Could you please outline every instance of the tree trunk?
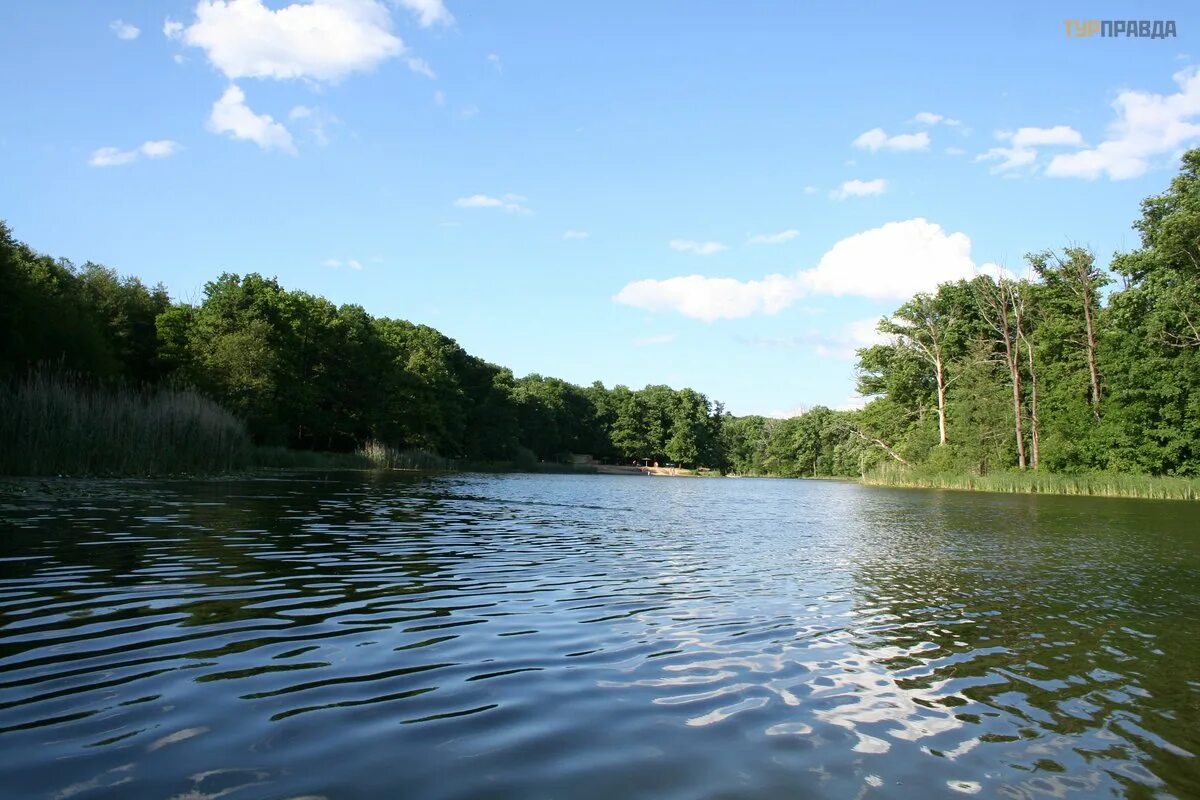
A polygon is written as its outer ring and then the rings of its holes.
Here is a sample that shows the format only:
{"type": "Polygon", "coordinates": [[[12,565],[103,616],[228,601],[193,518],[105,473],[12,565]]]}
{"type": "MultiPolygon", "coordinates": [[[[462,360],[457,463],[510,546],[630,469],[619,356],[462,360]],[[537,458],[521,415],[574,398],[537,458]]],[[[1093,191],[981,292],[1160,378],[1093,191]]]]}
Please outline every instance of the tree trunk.
{"type": "Polygon", "coordinates": [[[1030,424],[1031,446],[1031,469],[1038,470],[1040,462],[1040,437],[1039,432],[1038,409],[1037,377],[1032,346],[1027,341],[1028,355],[1028,364],[1030,376],[1030,424]]]}
{"type": "Polygon", "coordinates": [[[935,368],[937,384],[937,396],[939,431],[939,446],[945,446],[947,442],[946,405],[946,390],[943,364],[939,353],[935,363],[935,368]]]}
{"type": "Polygon", "coordinates": [[[906,466],[911,466],[909,462],[902,457],[880,439],[869,437],[857,429],[851,428],[851,432],[865,441],[879,447],[889,454],[894,459],[906,466]]]}
{"type": "Polygon", "coordinates": [[[1094,326],[1094,322],[1091,304],[1091,291],[1085,293],[1084,300],[1084,309],[1086,328],[1086,346],[1091,386],[1091,403],[1094,420],[1098,423],[1100,419],[1100,387],[1096,351],[1097,347],[1094,326]]]}
{"type": "Polygon", "coordinates": [[[1010,359],[1010,369],[1015,420],[1015,434],[1018,456],[1018,466],[1021,471],[1025,470],[1027,466],[1024,436],[1024,416],[1021,399],[1022,395],[1022,384],[1020,374],[1019,365],[1010,359]]]}

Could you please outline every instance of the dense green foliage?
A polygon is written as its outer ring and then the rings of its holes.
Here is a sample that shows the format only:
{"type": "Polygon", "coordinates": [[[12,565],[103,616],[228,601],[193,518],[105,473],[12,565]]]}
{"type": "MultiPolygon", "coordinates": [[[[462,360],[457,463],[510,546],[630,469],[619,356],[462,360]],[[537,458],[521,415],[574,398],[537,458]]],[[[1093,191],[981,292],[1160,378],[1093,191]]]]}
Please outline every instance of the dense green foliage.
{"type": "Polygon", "coordinates": [[[980,276],[913,297],[878,325],[887,342],[858,351],[858,390],[872,401],[856,412],[818,407],[794,419],[735,418],[693,389],[580,386],[537,374],[516,379],[511,371],[474,357],[432,327],[370,315],[360,306],[335,304],[256,274],[225,274],[206,285],[200,304],[172,303],[165,291],[91,263],[79,268],[31,251],[0,224],[0,378],[16,403],[21,377],[43,364],[127,386],[189,388],[242,419],[255,443],[283,450],[355,453],[362,463],[440,463],[439,458],[533,465],[583,453],[618,464],[643,459],[752,475],[811,476],[859,475],[888,466],[933,475],[981,475],[1027,469],[1067,473],[1094,472],[1200,476],[1200,150],[1185,154],[1183,167],[1166,192],[1142,203],[1141,250],[1116,256],[1111,267],[1121,287],[1082,246],[1027,254],[1027,278],[980,276]]]}
{"type": "Polygon", "coordinates": [[[1200,476],[1200,149],[1185,154],[1182,169],[1165,193],[1145,200],[1136,228],[1141,235],[1141,249],[1114,257],[1111,268],[1122,283],[1112,289],[1113,277],[1096,266],[1092,253],[1081,247],[1027,254],[1028,278],[985,276],[940,286],[933,295],[919,295],[878,326],[888,342],[859,351],[859,393],[875,397],[856,418],[864,432],[893,448],[899,460],[877,448],[870,461],[891,463],[891,473],[903,458],[924,474],[975,474],[1028,469],[1067,473],[1092,472],[1200,476]],[[939,415],[945,419],[944,435],[939,433],[939,415]]]}
{"type": "Polygon", "coordinates": [[[93,384],[191,388],[243,419],[256,445],[296,450],[359,451],[367,463],[435,463],[438,457],[530,465],[583,453],[615,462],[638,459],[722,468],[722,407],[694,390],[651,385],[640,390],[594,384],[586,388],[536,374],[517,379],[510,371],[476,358],[435,329],[401,320],[371,317],[361,306],[335,304],[258,275],[223,275],[206,285],[200,304],[171,303],[165,291],[90,263],[81,268],[37,253],[15,239],[0,222],[0,333],[6,343],[0,358],[0,381],[15,398],[30,371],[47,364],[89,377],[93,384]]]}

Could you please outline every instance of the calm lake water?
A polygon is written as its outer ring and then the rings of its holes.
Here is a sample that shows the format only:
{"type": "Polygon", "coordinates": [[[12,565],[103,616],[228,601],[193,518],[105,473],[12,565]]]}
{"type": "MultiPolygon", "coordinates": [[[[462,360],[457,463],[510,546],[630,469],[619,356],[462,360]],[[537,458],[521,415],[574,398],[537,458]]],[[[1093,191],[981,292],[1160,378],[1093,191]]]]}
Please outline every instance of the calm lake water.
{"type": "Polygon", "coordinates": [[[78,483],[73,500],[0,494],[0,793],[15,798],[673,798],[1200,797],[1200,512],[1196,504],[891,490],[831,482],[582,476],[472,475],[431,478],[311,473],[277,480],[78,483]]]}

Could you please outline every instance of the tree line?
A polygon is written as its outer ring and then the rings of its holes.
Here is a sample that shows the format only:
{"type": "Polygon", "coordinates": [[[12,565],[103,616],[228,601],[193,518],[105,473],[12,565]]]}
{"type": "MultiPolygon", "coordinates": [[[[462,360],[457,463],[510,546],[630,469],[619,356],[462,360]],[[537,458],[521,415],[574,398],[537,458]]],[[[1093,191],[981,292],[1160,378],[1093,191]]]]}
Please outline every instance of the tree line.
{"type": "Polygon", "coordinates": [[[1184,154],[1181,171],[1164,193],[1145,199],[1135,228],[1142,238],[1139,250],[1115,256],[1108,271],[1098,268],[1093,252],[1081,245],[1027,253],[1022,278],[1006,272],[941,285],[935,292],[917,294],[878,324],[886,343],[858,350],[859,393],[874,397],[858,415],[858,424],[890,449],[875,455],[921,465],[928,470],[982,474],[1005,469],[1194,476],[1200,474],[1200,149],[1184,154]]]}
{"type": "Polygon", "coordinates": [[[1193,476],[1200,474],[1200,150],[1192,150],[1167,190],[1142,202],[1139,250],[1116,256],[1106,272],[1081,245],[1028,253],[1023,278],[1004,272],[951,283],[916,295],[878,323],[885,343],[858,350],[858,392],[871,400],[861,409],[847,412],[818,407],[796,418],[733,417],[717,402],[690,388],[581,386],[536,374],[518,378],[509,370],[476,357],[430,326],[370,315],[360,305],[338,305],[257,274],[224,274],[206,285],[200,303],[173,302],[165,290],[90,262],[80,266],[37,253],[0,225],[0,381],[16,381],[33,366],[49,364],[95,380],[147,387],[193,388],[243,419],[255,442],[307,450],[348,451],[368,441],[460,459],[499,461],[562,460],[577,452],[620,463],[642,458],[750,475],[837,476],[862,474],[887,461],[933,472],[983,474],[1010,469],[1193,476]]]}
{"type": "Polygon", "coordinates": [[[457,343],[429,326],[371,315],[358,305],[338,305],[309,293],[285,289],[277,280],[257,275],[224,274],[206,285],[199,304],[173,302],[165,289],[90,262],[80,266],[35,252],[0,222],[0,331],[5,343],[0,359],[0,380],[19,380],[32,368],[47,365],[100,382],[195,389],[243,419],[255,443],[310,450],[347,452],[370,440],[396,448],[426,450],[452,458],[494,461],[564,460],[574,452],[612,461],[639,459],[723,468],[721,429],[726,417],[723,407],[695,390],[653,385],[637,390],[594,383],[586,388],[537,374],[516,378],[511,371],[466,353],[457,343]]]}

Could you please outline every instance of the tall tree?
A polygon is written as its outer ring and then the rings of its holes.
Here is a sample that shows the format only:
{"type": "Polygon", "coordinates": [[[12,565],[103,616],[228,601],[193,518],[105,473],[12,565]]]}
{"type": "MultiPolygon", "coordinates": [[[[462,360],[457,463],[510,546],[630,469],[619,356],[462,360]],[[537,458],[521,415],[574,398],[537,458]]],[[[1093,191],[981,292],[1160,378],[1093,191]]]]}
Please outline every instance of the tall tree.
{"type": "Polygon", "coordinates": [[[1023,471],[1027,466],[1025,435],[1021,347],[1022,306],[1015,281],[1002,275],[994,280],[985,274],[973,281],[973,287],[981,314],[991,329],[992,341],[999,351],[1009,372],[1011,389],[1015,439],[1019,469],[1023,471]]]}

